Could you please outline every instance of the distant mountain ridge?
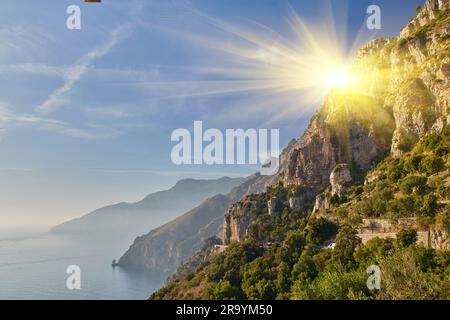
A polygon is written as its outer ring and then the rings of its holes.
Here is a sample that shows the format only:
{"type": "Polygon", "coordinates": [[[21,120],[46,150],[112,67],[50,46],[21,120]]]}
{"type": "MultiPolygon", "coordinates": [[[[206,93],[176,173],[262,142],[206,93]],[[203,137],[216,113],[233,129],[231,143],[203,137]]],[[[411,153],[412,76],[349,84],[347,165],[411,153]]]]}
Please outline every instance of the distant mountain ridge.
{"type": "Polygon", "coordinates": [[[98,209],[90,213],[56,226],[52,228],[49,232],[55,234],[62,234],[79,235],[97,237],[120,237],[133,238],[137,235],[146,233],[150,230],[159,226],[175,218],[200,204],[204,200],[219,194],[226,194],[234,187],[243,183],[247,178],[237,178],[221,177],[223,178],[213,180],[199,179],[185,179],[181,180],[173,187],[168,190],[158,192],[150,194],[140,201],[135,203],[127,203],[123,202],[98,209]]]}
{"type": "Polygon", "coordinates": [[[193,254],[201,249],[208,238],[221,234],[223,226],[223,219],[230,205],[234,202],[239,200],[245,195],[261,192],[265,190],[266,185],[273,177],[255,174],[238,186],[234,187],[230,192],[225,195],[217,195],[206,200],[198,206],[173,220],[137,238],[130,247],[119,260],[118,265],[122,267],[150,271],[163,272],[169,274],[173,273],[182,263],[190,258],[193,254]]]}

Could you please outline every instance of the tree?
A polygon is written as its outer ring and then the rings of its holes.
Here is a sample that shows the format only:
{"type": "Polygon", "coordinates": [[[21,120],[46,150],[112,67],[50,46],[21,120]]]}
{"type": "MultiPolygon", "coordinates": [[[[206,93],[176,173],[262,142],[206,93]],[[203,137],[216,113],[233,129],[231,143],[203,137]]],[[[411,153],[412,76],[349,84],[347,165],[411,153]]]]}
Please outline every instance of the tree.
{"type": "Polygon", "coordinates": [[[385,300],[417,300],[448,299],[448,285],[444,281],[440,281],[437,276],[431,273],[425,273],[420,270],[415,253],[414,248],[396,250],[394,254],[388,256],[380,261],[380,267],[382,271],[382,275],[381,290],[378,298],[385,300]]]}
{"type": "Polygon", "coordinates": [[[229,281],[225,280],[221,280],[214,288],[213,291],[214,299],[219,300],[232,300],[239,299],[241,295],[240,296],[240,292],[239,288],[232,286],[229,281]]]}
{"type": "Polygon", "coordinates": [[[415,12],[418,13],[419,13],[422,7],[420,5],[416,5],[415,8],[415,12]]]}
{"type": "MultiPolygon", "coordinates": [[[[244,266],[242,285],[242,289],[249,300],[250,299],[273,299],[276,295],[276,289],[274,280],[277,280],[277,269],[273,268],[273,260],[261,257],[249,263],[244,266]]],[[[287,274],[289,273],[285,270],[287,274]]]]}
{"type": "Polygon", "coordinates": [[[354,254],[356,247],[361,243],[361,239],[358,236],[356,231],[349,225],[343,225],[339,230],[338,234],[337,234],[335,247],[333,253],[333,259],[340,262],[343,266],[350,267],[355,263],[354,254]]]}
{"type": "Polygon", "coordinates": [[[296,232],[289,232],[284,241],[284,246],[287,248],[291,258],[289,262],[291,262],[291,265],[299,258],[306,243],[305,238],[304,238],[302,233],[296,232]]]}
{"type": "Polygon", "coordinates": [[[313,244],[320,244],[329,239],[333,238],[336,234],[338,227],[335,223],[323,218],[313,219],[308,223],[306,239],[308,243],[313,244]]]}
{"type": "Polygon", "coordinates": [[[308,251],[303,251],[303,252],[299,260],[295,264],[292,269],[292,273],[291,274],[293,279],[305,279],[312,280],[317,276],[318,272],[318,268],[315,262],[308,251]]]}
{"type": "Polygon", "coordinates": [[[408,247],[413,245],[416,244],[418,238],[417,231],[414,229],[410,228],[406,228],[402,230],[397,234],[397,243],[402,247],[408,247]]]}
{"type": "Polygon", "coordinates": [[[309,298],[316,299],[322,299],[329,300],[333,299],[344,300],[351,299],[356,296],[360,299],[370,297],[370,292],[366,283],[367,275],[364,269],[348,270],[338,262],[336,262],[327,266],[326,268],[312,284],[310,288],[311,292],[309,298]]]}
{"type": "Polygon", "coordinates": [[[380,259],[385,256],[391,253],[394,247],[393,239],[387,238],[383,239],[377,237],[370,240],[364,245],[358,246],[354,255],[356,261],[360,264],[366,265],[368,266],[372,264],[377,264],[380,259]]]}

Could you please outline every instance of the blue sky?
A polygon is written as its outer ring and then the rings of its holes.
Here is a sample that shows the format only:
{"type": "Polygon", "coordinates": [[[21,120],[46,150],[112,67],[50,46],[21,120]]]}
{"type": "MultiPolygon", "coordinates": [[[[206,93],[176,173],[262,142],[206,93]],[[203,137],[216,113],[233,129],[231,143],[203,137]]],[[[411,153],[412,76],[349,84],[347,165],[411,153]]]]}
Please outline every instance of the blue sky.
{"type": "Polygon", "coordinates": [[[346,52],[376,37],[397,36],[400,28],[414,16],[414,6],[424,2],[419,0],[377,1],[354,0],[330,1],[230,0],[169,0],[165,1],[139,0],[104,0],[102,4],[83,4],[81,0],[7,0],[0,3],[0,225],[15,226],[51,225],[88,212],[100,206],[122,201],[136,201],[148,193],[170,187],[179,179],[187,177],[208,178],[247,175],[256,171],[256,167],[240,166],[174,166],[170,160],[170,133],[177,128],[191,128],[194,120],[203,120],[204,126],[218,128],[280,128],[281,146],[302,133],[311,115],[320,105],[320,97],[314,97],[303,91],[278,92],[261,90],[242,90],[235,81],[248,80],[249,75],[239,72],[246,63],[227,52],[238,46],[247,52],[264,53],[258,45],[241,38],[235,31],[248,31],[276,44],[281,36],[285,42],[295,41],[287,20],[290,12],[295,11],[309,27],[319,29],[331,25],[337,30],[339,44],[346,52]],[[376,32],[365,29],[366,8],[371,4],[380,5],[382,12],[382,29],[376,32]],[[67,30],[65,23],[67,18],[66,9],[70,4],[79,4],[82,10],[82,30],[67,30]],[[327,15],[329,8],[334,17],[333,24],[327,15]]]}

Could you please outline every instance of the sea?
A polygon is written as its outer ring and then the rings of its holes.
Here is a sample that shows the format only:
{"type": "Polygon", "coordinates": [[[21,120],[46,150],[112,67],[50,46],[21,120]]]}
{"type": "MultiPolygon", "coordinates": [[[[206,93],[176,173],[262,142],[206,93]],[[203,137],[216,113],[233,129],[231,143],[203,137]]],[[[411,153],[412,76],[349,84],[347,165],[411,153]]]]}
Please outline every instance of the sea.
{"type": "Polygon", "coordinates": [[[124,253],[131,243],[131,239],[123,240],[97,239],[73,236],[50,235],[44,230],[0,230],[0,300],[6,300],[127,300],[138,300],[147,299],[150,294],[162,286],[167,275],[160,273],[139,272],[111,266],[113,259],[117,259],[124,253]],[[67,285],[67,282],[74,283],[69,277],[73,277],[73,273],[67,273],[69,266],[77,266],[78,273],[75,281],[80,286],[67,285]]]}

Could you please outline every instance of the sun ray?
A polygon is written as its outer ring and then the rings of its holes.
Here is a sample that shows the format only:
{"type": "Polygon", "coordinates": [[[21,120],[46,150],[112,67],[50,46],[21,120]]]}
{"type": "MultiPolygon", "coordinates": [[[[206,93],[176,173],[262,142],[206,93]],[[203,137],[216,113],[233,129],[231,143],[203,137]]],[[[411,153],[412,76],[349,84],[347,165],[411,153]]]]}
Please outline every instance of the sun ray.
{"type": "MultiPolygon", "coordinates": [[[[243,26],[222,21],[198,11],[194,12],[219,35],[212,31],[207,34],[191,33],[184,30],[163,29],[199,47],[213,52],[220,57],[224,65],[178,67],[179,72],[188,71],[199,76],[195,81],[140,82],[138,86],[150,94],[156,92],[161,96],[172,98],[249,93],[258,96],[255,92],[270,93],[277,95],[291,96],[292,106],[301,92],[304,101],[321,101],[331,90],[354,90],[353,84],[357,83],[356,74],[351,71],[353,55],[345,40],[346,32],[337,28],[345,28],[346,21],[336,21],[331,7],[326,10],[320,25],[310,25],[298,14],[292,6],[288,5],[286,24],[295,36],[290,38],[282,35],[268,26],[253,21],[243,26]]],[[[283,115],[294,111],[290,107],[278,113],[283,115]]],[[[361,41],[363,34],[359,32],[357,41],[361,41]]],[[[340,18],[347,16],[343,14],[340,18]]]]}

